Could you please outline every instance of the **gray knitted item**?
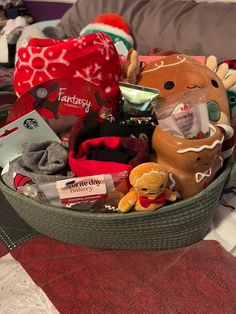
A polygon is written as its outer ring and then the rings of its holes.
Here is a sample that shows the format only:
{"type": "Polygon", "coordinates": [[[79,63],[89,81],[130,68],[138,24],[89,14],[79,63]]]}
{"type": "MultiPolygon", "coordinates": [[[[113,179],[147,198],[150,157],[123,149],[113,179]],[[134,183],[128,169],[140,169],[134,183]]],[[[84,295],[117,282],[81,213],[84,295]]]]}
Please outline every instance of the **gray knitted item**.
{"type": "Polygon", "coordinates": [[[11,188],[15,190],[20,186],[24,185],[27,183],[43,183],[55,181],[65,179],[72,176],[72,172],[68,171],[67,162],[68,151],[59,143],[54,141],[42,141],[44,142],[30,143],[24,144],[23,147],[22,155],[9,163],[9,170],[2,175],[2,180],[11,188]]]}

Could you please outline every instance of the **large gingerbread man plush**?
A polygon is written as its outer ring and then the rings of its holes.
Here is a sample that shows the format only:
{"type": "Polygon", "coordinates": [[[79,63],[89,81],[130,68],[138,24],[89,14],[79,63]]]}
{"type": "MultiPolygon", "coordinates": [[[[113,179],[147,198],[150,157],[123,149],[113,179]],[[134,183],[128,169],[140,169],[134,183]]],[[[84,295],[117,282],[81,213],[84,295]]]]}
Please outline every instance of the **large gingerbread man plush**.
{"type": "Polygon", "coordinates": [[[174,54],[162,58],[162,59],[152,62],[144,66],[137,77],[137,84],[139,85],[160,89],[160,98],[165,99],[179,93],[186,91],[201,90],[206,92],[206,100],[208,108],[210,123],[215,124],[223,123],[230,124],[230,115],[227,94],[226,90],[228,89],[236,83],[236,75],[232,74],[228,75],[228,66],[225,62],[218,67],[216,58],[213,56],[208,57],[205,65],[192,57],[182,54],[174,54]]]}

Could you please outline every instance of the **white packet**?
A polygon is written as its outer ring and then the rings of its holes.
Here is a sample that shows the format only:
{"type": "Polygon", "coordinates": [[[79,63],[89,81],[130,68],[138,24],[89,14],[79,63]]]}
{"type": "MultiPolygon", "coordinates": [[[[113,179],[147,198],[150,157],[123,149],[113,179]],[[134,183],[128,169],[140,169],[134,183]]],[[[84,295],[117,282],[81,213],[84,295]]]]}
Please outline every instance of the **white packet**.
{"type": "Polygon", "coordinates": [[[199,139],[208,137],[210,133],[209,120],[207,104],[205,101],[206,97],[205,90],[196,90],[175,95],[165,100],[160,100],[154,108],[155,113],[160,126],[163,130],[170,133],[174,136],[190,139],[199,139]]]}

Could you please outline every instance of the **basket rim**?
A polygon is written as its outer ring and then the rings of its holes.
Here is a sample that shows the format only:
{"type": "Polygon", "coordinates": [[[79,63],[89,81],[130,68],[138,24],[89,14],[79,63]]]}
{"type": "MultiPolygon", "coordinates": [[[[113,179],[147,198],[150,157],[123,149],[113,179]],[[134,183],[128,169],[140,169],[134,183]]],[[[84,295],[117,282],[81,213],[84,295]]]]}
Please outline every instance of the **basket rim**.
{"type": "Polygon", "coordinates": [[[228,161],[217,178],[211,182],[211,184],[203,190],[192,197],[177,202],[169,205],[164,206],[155,211],[147,212],[143,212],[133,211],[126,213],[103,213],[85,212],[77,210],[72,210],[68,208],[50,205],[41,203],[31,198],[16,192],[5,185],[0,175],[0,189],[4,193],[10,194],[13,198],[17,198],[19,201],[21,200],[25,201],[26,197],[29,207],[36,208],[39,206],[45,206],[45,209],[49,210],[58,214],[68,215],[71,217],[77,217],[94,219],[101,220],[129,220],[140,217],[141,218],[148,217],[157,216],[174,211],[180,207],[180,204],[184,206],[181,207],[185,207],[193,202],[197,202],[201,197],[206,195],[220,183],[218,182],[224,180],[226,181],[229,176],[233,167],[236,173],[236,162],[228,161]]]}

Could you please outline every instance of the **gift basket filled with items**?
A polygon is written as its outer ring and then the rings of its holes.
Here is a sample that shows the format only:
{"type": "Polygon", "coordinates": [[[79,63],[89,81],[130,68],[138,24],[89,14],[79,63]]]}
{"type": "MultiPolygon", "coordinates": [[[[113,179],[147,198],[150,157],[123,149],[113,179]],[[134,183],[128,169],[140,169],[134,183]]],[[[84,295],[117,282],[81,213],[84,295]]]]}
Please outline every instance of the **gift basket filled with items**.
{"type": "Polygon", "coordinates": [[[159,57],[140,57],[133,48],[133,38],[125,32],[113,37],[103,32],[88,32],[79,37],[62,40],[32,38],[27,46],[19,49],[14,78],[14,87],[18,98],[10,109],[0,130],[0,157],[1,177],[0,188],[5,197],[23,219],[37,231],[60,241],[97,248],[158,250],[171,249],[186,246],[199,241],[207,234],[223,189],[230,175],[235,171],[234,152],[234,132],[227,90],[236,83],[236,78],[228,72],[227,64],[218,65],[215,57],[195,57],[181,54],[159,57]]]}

